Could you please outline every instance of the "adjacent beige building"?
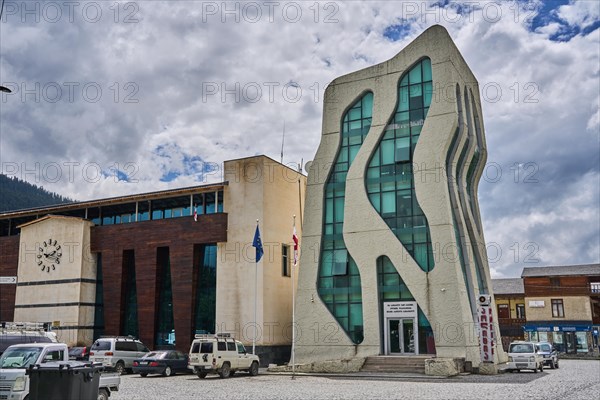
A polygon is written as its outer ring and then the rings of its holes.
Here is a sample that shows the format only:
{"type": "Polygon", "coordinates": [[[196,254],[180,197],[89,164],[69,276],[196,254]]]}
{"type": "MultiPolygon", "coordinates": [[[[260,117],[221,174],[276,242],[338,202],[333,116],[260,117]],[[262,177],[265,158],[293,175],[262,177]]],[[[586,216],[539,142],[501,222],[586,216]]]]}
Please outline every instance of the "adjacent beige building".
{"type": "Polygon", "coordinates": [[[11,212],[0,214],[0,277],[17,277],[1,287],[0,321],[51,322],[60,340],[70,345],[88,345],[100,335],[130,335],[138,337],[150,348],[174,347],[187,352],[195,334],[227,332],[249,345],[254,344],[263,364],[284,362],[289,359],[292,340],[292,273],[296,274],[292,234],[295,220],[297,234],[301,237],[306,178],[298,170],[277,162],[264,155],[225,161],[222,167],[222,181],[190,187],[11,212]],[[253,243],[257,221],[261,232],[264,255],[257,265],[253,243]]]}

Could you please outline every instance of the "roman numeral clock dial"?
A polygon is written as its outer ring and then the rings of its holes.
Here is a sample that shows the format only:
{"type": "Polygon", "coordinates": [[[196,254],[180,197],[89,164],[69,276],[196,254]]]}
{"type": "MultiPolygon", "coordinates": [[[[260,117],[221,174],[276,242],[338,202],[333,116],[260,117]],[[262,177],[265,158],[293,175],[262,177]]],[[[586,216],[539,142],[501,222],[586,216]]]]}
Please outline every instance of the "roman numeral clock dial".
{"type": "Polygon", "coordinates": [[[48,273],[55,270],[60,263],[62,255],[61,246],[56,240],[50,239],[48,241],[44,241],[40,246],[38,250],[37,259],[37,265],[42,269],[40,270],[48,273]]]}

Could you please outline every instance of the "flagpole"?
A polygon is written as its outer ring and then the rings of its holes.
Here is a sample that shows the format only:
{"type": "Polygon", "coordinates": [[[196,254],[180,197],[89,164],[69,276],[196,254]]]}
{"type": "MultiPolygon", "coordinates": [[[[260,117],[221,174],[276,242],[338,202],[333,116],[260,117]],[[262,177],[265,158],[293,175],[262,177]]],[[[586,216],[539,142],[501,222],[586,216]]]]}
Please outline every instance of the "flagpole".
{"type": "MultiPolygon", "coordinates": [[[[255,356],[255,348],[257,332],[257,308],[258,286],[258,278],[257,280],[258,272],[258,260],[255,256],[255,285],[254,308],[254,331],[252,347],[252,352],[255,356]]],[[[259,224],[259,219],[256,220],[257,225],[257,229],[259,224]]]]}
{"type": "MultiPolygon", "coordinates": [[[[292,350],[291,354],[292,368],[292,379],[295,379],[295,330],[296,332],[295,325],[295,290],[294,279],[295,272],[294,267],[297,261],[297,257],[294,252],[294,262],[292,265],[291,274],[292,280],[291,278],[292,288],[292,350]]],[[[296,235],[295,228],[295,223],[296,215],[293,215],[293,229],[294,235],[296,235]]]]}

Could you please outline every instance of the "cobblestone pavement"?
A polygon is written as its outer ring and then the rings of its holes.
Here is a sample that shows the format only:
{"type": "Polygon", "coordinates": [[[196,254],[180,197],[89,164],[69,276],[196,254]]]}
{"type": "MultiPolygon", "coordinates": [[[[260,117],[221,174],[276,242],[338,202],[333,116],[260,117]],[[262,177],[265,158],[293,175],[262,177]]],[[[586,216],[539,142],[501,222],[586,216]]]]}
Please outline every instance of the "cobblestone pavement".
{"type": "Polygon", "coordinates": [[[452,378],[426,379],[404,374],[365,374],[334,377],[310,376],[298,376],[293,380],[287,375],[260,374],[255,378],[242,373],[228,379],[220,379],[214,375],[202,380],[193,375],[178,375],[166,378],[161,376],[151,376],[144,378],[134,375],[123,375],[120,391],[113,394],[110,400],[161,399],[318,399],[487,399],[508,400],[533,399],[598,400],[600,391],[600,360],[561,360],[559,370],[545,369],[543,373],[524,372],[502,374],[494,376],[464,375],[452,378]]]}

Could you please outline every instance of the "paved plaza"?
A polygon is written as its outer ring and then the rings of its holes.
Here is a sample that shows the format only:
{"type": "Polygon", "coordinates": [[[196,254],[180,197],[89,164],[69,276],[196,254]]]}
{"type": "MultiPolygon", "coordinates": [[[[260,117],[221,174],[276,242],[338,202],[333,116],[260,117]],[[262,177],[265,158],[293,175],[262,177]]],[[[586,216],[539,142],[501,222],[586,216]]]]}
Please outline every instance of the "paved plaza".
{"type": "Polygon", "coordinates": [[[545,369],[543,373],[524,372],[499,374],[495,376],[463,375],[452,378],[434,378],[413,374],[360,374],[337,376],[298,376],[292,380],[290,376],[262,373],[254,378],[241,373],[225,381],[215,376],[202,380],[193,375],[179,375],[167,378],[156,376],[142,378],[137,375],[124,375],[120,391],[112,395],[110,400],[157,399],[360,399],[494,399],[500,400],[527,399],[570,399],[574,400],[597,399],[600,392],[600,360],[561,360],[558,370],[545,369]]]}

